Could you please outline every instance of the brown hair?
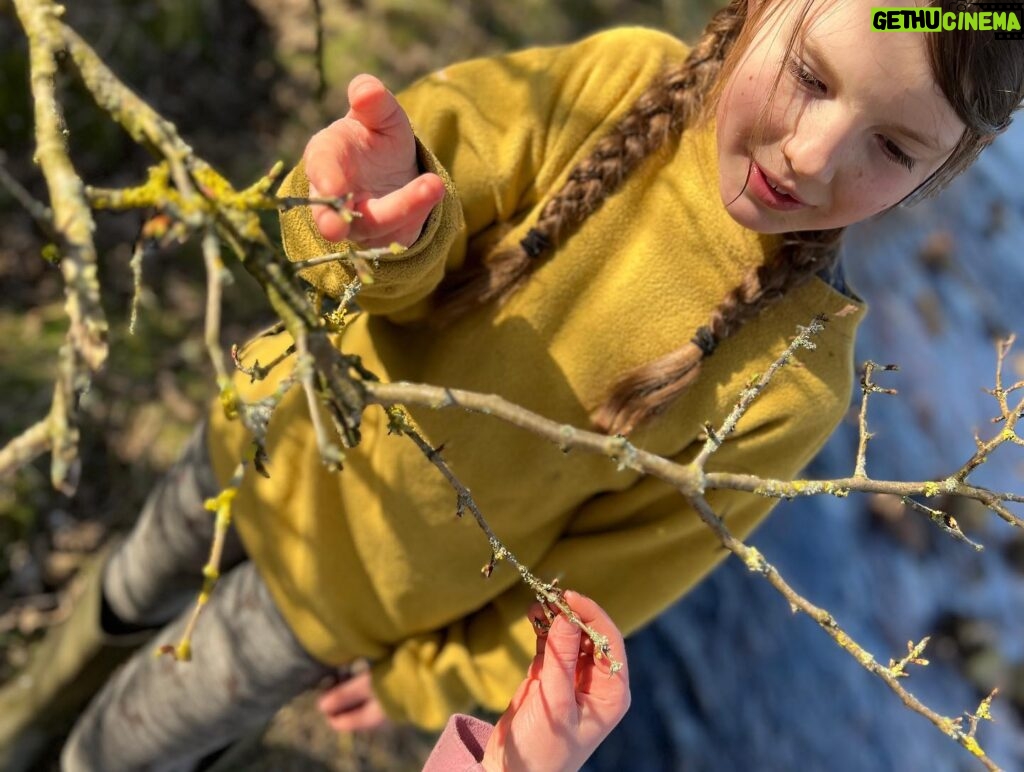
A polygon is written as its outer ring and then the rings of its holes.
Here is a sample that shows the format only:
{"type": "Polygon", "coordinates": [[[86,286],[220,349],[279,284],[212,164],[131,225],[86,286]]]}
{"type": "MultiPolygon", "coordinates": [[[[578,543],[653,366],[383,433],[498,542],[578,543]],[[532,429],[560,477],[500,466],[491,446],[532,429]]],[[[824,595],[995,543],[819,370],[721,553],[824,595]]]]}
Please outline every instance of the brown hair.
{"type": "MultiPolygon", "coordinates": [[[[1024,101],[1024,40],[996,40],[994,31],[960,32],[944,31],[938,34],[926,35],[932,72],[938,87],[967,128],[946,162],[908,198],[914,201],[935,195],[976,160],[981,151],[1009,126],[1013,112],[1019,109],[1024,101]]],[[[931,6],[943,8],[943,12],[968,10],[983,4],[958,0],[949,0],[945,2],[932,2],[931,6]]]]}
{"type": "MultiPolygon", "coordinates": [[[[565,241],[647,157],[710,114],[730,73],[764,17],[768,2],[762,2],[748,21],[748,0],[734,0],[715,14],[684,62],[664,71],[617,125],[597,143],[592,153],[571,172],[565,185],[543,208],[538,221],[517,246],[493,252],[477,264],[448,275],[439,289],[434,324],[444,325],[475,308],[494,301],[501,305],[524,284],[541,259],[565,241]]],[[[667,355],[619,376],[607,399],[590,414],[594,426],[603,433],[628,435],[639,423],[664,411],[699,375],[701,362],[717,345],[774,302],[837,259],[841,229],[786,234],[779,251],[763,265],[751,270],[726,296],[691,340],[667,355]]],[[[908,198],[919,198],[934,194],[970,164],[991,140],[1009,124],[1010,116],[1024,98],[1024,51],[1019,41],[992,42],[992,33],[975,32],[959,34],[947,32],[927,36],[935,81],[967,128],[948,160],[908,198]]],[[[792,47],[804,23],[797,24],[788,44],[792,47]]],[[[802,12],[804,18],[812,2],[806,0],[802,12]]]]}

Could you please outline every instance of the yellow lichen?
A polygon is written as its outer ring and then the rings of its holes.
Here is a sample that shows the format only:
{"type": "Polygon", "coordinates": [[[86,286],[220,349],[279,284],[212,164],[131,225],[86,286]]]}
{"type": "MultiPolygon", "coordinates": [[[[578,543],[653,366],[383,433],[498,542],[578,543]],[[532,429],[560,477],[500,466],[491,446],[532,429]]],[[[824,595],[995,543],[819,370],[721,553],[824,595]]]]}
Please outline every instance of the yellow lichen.
{"type": "Polygon", "coordinates": [[[236,390],[232,382],[228,379],[219,379],[219,400],[225,415],[229,420],[233,420],[237,418],[239,414],[239,398],[236,390]]]}
{"type": "Polygon", "coordinates": [[[229,487],[221,491],[217,496],[207,499],[204,503],[204,508],[212,512],[216,512],[219,514],[223,511],[229,511],[232,503],[238,492],[237,488],[233,487],[229,487]]]}
{"type": "Polygon", "coordinates": [[[980,757],[985,755],[984,752],[977,741],[974,737],[967,736],[963,738],[963,744],[965,748],[975,755],[980,757]]]}
{"type": "Polygon", "coordinates": [[[191,647],[189,641],[184,640],[175,648],[174,653],[175,658],[179,661],[186,662],[191,661],[191,647]]]}
{"type": "Polygon", "coordinates": [[[766,562],[762,554],[756,549],[752,547],[748,547],[741,556],[748,569],[755,572],[763,572],[766,567],[766,562]]]}

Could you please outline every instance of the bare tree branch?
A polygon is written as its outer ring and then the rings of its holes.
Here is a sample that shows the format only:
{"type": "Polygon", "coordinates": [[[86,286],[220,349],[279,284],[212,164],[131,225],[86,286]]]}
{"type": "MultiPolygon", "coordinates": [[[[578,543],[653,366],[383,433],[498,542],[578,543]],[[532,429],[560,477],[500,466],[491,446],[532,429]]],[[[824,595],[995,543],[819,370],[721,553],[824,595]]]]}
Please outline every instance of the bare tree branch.
{"type": "Polygon", "coordinates": [[[24,431],[19,436],[8,441],[0,451],[0,479],[6,478],[15,471],[25,466],[44,453],[50,451],[52,444],[52,437],[49,418],[39,421],[24,431]]]}
{"type": "Polygon", "coordinates": [[[875,436],[867,429],[867,406],[870,393],[880,393],[892,395],[898,394],[895,389],[887,389],[880,387],[872,381],[871,376],[874,370],[879,369],[883,371],[898,371],[898,365],[880,365],[869,360],[865,364],[861,379],[862,397],[859,419],[859,444],[857,452],[854,477],[866,477],[866,454],[868,443],[875,436]]]}

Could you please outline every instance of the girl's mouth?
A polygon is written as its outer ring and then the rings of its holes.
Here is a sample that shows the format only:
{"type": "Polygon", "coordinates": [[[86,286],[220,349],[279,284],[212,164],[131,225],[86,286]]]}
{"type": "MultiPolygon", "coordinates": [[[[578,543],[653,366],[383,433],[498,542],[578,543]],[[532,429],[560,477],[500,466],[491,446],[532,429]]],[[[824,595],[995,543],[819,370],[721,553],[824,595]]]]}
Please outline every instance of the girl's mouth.
{"type": "Polygon", "coordinates": [[[793,196],[786,193],[768,178],[757,163],[751,160],[748,176],[748,187],[756,198],[767,207],[781,211],[792,211],[806,206],[803,202],[793,196]]]}

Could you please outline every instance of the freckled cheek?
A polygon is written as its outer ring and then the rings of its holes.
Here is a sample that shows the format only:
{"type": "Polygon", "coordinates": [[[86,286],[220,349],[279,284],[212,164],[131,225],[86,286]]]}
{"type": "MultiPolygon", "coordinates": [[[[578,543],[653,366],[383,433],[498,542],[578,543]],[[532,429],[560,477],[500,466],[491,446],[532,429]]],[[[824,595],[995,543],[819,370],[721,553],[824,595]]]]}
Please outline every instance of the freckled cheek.
{"type": "Polygon", "coordinates": [[[832,211],[845,212],[844,217],[849,217],[854,222],[867,218],[887,208],[898,199],[894,200],[892,191],[871,178],[861,171],[850,175],[846,184],[839,189],[834,189],[831,204],[832,211]]]}
{"type": "Polygon", "coordinates": [[[857,202],[857,208],[864,211],[866,215],[878,213],[888,208],[898,201],[887,187],[870,178],[865,179],[865,171],[860,167],[855,175],[851,189],[851,199],[857,202]]]}
{"type": "Polygon", "coordinates": [[[876,214],[877,213],[887,210],[899,202],[903,196],[894,191],[890,188],[879,186],[870,200],[872,208],[876,214]]]}

